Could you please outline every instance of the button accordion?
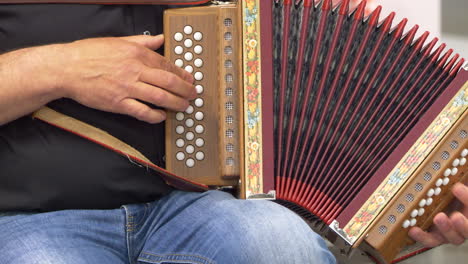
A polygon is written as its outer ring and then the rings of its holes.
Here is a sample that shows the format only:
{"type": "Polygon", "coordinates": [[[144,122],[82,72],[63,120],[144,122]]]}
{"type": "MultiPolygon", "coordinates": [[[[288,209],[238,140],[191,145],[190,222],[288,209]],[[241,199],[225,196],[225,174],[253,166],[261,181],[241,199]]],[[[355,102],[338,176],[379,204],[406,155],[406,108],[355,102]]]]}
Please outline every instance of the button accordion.
{"type": "Polygon", "coordinates": [[[271,199],[293,210],[309,222],[312,227],[347,252],[358,247],[381,263],[392,262],[402,250],[413,243],[408,237],[408,229],[415,225],[427,230],[436,213],[444,209],[453,197],[450,191],[452,184],[466,180],[468,147],[468,74],[463,68],[464,60],[450,50],[444,52],[445,45],[436,46],[437,38],[429,42],[427,31],[415,39],[418,27],[405,30],[406,19],[392,28],[394,14],[379,20],[380,6],[366,18],[364,14],[365,1],[351,12],[347,0],[334,7],[330,0],[314,1],[293,1],[247,0],[236,2],[215,2],[209,5],[166,10],[164,21],[166,58],[193,74],[198,95],[185,112],[169,113],[166,125],[166,170],[189,180],[215,187],[236,187],[242,199],[271,199]]]}

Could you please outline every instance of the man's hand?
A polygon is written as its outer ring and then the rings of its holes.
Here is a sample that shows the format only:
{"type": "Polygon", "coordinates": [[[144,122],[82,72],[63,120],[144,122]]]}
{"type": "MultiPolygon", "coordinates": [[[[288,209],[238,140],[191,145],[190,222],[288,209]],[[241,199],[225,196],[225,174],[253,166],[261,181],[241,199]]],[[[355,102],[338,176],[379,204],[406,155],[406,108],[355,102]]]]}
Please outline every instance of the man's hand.
{"type": "Polygon", "coordinates": [[[150,123],[157,123],[165,120],[165,112],[151,107],[141,102],[146,102],[167,109],[178,111],[184,111],[188,106],[188,100],[196,98],[196,91],[192,84],[194,80],[189,73],[177,67],[165,58],[153,51],[157,49],[163,44],[164,40],[162,35],[154,37],[142,35],[122,38],[104,38],[83,40],[64,45],[63,50],[67,60],[60,83],[64,93],[63,95],[89,107],[110,112],[125,114],[150,123]]]}
{"type": "Polygon", "coordinates": [[[148,104],[171,110],[182,111],[188,107],[188,101],[195,98],[197,92],[193,86],[194,79],[189,73],[177,67],[165,58],[153,51],[159,48],[164,42],[163,36],[146,36],[142,35],[119,38],[103,38],[87,39],[65,44],[49,45],[22,49],[0,55],[0,125],[16,119],[32,112],[51,101],[59,98],[66,97],[92,108],[115,113],[126,114],[150,123],[158,123],[166,119],[165,111],[148,106],[148,104]]]}
{"type": "Polygon", "coordinates": [[[460,210],[453,213],[449,217],[444,213],[440,213],[435,216],[433,221],[434,225],[432,232],[426,232],[418,227],[414,227],[408,232],[411,238],[427,247],[434,247],[445,243],[449,243],[457,245],[463,244],[468,237],[468,187],[461,183],[457,183],[453,188],[452,191],[454,195],[458,200],[460,206],[460,210]]]}

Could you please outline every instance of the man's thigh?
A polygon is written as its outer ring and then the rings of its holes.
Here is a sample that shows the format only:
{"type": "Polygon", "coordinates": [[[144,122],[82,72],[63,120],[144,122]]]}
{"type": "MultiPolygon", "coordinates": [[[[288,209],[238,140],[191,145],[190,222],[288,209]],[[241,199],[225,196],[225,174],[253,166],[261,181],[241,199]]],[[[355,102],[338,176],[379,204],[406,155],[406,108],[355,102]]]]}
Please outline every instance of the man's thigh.
{"type": "Polygon", "coordinates": [[[35,263],[39,264],[60,263],[72,264],[111,263],[128,263],[125,244],[125,232],[122,228],[124,221],[124,213],[120,210],[96,210],[82,211],[72,210],[34,214],[0,214],[0,264],[35,263]]]}
{"type": "Polygon", "coordinates": [[[230,194],[214,191],[201,194],[191,193],[175,192],[161,200],[149,205],[146,222],[142,224],[130,236],[135,245],[140,244],[138,260],[143,263],[218,263],[227,264],[234,263],[238,264],[259,263],[335,263],[334,258],[327,248],[323,240],[309,228],[302,219],[287,209],[275,203],[267,201],[250,201],[234,199],[230,194]]]}

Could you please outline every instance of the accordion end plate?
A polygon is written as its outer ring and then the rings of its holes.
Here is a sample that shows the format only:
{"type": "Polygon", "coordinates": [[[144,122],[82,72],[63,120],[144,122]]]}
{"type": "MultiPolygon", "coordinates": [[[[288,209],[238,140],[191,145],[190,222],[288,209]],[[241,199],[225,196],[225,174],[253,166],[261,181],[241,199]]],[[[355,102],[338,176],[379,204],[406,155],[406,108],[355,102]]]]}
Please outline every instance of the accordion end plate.
{"type": "Polygon", "coordinates": [[[247,195],[247,198],[245,199],[254,200],[276,200],[276,191],[274,190],[272,190],[267,193],[253,194],[247,195]]]}

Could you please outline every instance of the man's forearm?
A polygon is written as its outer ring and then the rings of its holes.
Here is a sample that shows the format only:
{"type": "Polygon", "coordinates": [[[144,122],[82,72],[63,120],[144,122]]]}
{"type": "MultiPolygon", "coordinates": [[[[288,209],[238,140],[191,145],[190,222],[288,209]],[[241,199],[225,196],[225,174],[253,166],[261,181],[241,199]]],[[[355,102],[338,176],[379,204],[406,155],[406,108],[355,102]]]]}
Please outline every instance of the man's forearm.
{"type": "Polygon", "coordinates": [[[38,109],[42,106],[53,100],[61,97],[59,91],[60,69],[56,66],[60,56],[60,45],[45,46],[22,49],[0,55],[0,126],[28,114],[38,109]]]}

